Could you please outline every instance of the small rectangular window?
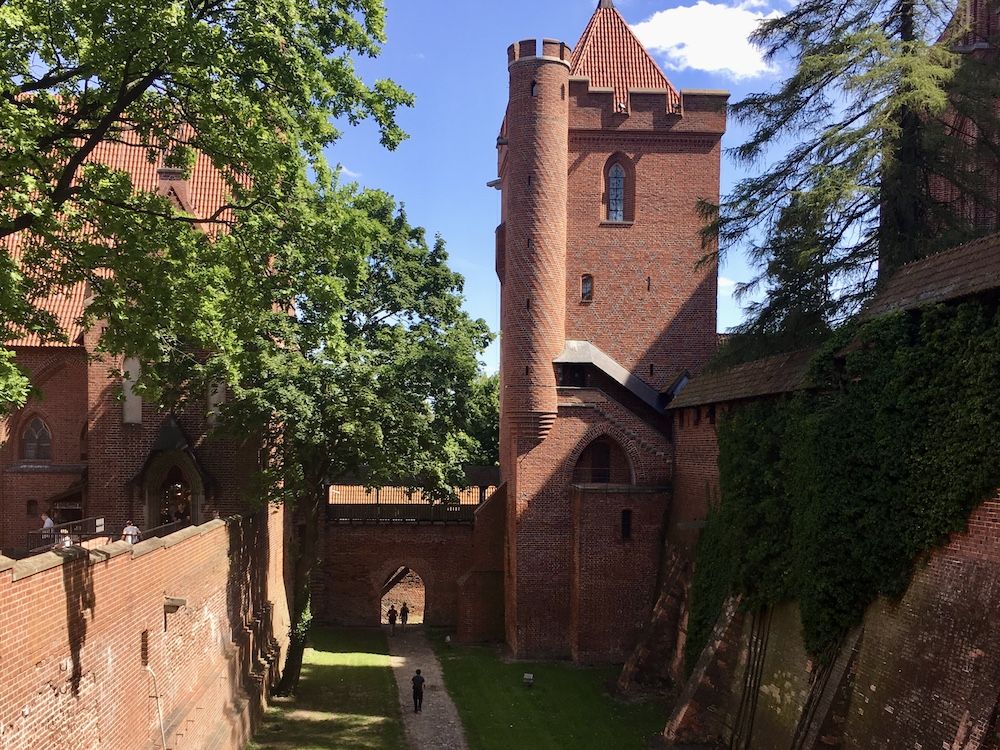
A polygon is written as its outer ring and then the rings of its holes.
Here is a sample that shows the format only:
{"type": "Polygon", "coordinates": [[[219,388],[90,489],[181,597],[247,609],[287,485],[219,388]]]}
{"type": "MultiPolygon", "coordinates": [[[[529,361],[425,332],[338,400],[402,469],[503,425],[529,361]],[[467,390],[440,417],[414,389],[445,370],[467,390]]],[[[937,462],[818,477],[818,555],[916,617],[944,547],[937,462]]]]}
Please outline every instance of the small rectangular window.
{"type": "Polygon", "coordinates": [[[581,302],[590,302],[593,300],[594,284],[592,275],[586,274],[581,277],[581,302]]]}
{"type": "Polygon", "coordinates": [[[632,511],[629,509],[625,509],[621,511],[621,537],[623,541],[631,540],[632,535],[632,511]]]}
{"type": "Polygon", "coordinates": [[[713,404],[708,407],[708,415],[709,423],[713,425],[716,423],[716,406],[713,404]]]}

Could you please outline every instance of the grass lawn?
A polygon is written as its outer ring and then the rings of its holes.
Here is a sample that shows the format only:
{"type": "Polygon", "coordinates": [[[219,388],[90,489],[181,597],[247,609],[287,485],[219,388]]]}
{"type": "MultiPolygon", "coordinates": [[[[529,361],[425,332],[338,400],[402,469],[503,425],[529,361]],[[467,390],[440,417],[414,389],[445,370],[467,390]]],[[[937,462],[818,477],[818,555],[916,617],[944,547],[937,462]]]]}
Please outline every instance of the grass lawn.
{"type": "Polygon", "coordinates": [[[405,750],[405,744],[396,687],[390,666],[387,646],[383,633],[376,629],[366,630],[314,628],[310,636],[311,646],[306,652],[298,694],[294,699],[275,699],[265,716],[263,726],[247,750],[405,750]]]}
{"type": "Polygon", "coordinates": [[[443,634],[431,632],[431,637],[443,667],[445,683],[461,715],[471,750],[567,750],[646,750],[650,738],[662,731],[666,722],[666,707],[658,701],[622,702],[610,696],[605,688],[618,676],[617,668],[584,668],[564,663],[504,662],[495,648],[444,646],[443,634]],[[530,689],[523,685],[524,672],[534,673],[535,683],[530,689]]]}

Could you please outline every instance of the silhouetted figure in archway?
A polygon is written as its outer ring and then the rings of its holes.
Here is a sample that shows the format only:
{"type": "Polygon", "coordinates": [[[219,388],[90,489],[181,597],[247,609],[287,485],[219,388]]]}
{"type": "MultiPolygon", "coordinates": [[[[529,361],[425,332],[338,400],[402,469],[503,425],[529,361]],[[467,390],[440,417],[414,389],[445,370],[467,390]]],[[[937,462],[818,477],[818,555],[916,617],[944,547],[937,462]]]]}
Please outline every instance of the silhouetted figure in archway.
{"type": "Polygon", "coordinates": [[[404,602],[400,611],[400,617],[401,629],[404,630],[407,623],[409,614],[409,610],[408,605],[404,602]]]}
{"type": "Polygon", "coordinates": [[[387,614],[387,618],[390,625],[390,634],[395,634],[396,626],[398,615],[397,611],[394,605],[390,605],[390,607],[387,614]]]}

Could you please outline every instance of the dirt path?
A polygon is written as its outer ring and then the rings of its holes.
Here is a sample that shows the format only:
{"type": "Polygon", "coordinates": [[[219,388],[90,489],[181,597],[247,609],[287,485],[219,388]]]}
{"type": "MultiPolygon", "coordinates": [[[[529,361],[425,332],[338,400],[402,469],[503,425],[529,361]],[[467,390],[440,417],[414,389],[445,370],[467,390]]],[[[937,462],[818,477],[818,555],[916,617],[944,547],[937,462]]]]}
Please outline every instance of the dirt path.
{"type": "Polygon", "coordinates": [[[405,731],[410,750],[469,750],[456,707],[444,686],[440,664],[421,628],[411,626],[404,632],[397,631],[396,635],[388,637],[392,665],[398,688],[400,704],[405,727],[405,731]],[[413,707],[411,678],[419,667],[426,680],[422,712],[415,715],[413,707]]]}

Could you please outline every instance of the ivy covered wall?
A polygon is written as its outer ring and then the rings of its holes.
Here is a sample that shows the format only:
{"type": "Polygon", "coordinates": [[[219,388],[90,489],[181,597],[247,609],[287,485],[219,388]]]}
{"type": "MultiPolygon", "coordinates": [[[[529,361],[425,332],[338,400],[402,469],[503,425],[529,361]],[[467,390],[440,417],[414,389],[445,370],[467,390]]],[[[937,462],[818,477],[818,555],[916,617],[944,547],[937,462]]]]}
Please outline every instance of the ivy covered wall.
{"type": "Polygon", "coordinates": [[[954,306],[940,306],[845,326],[820,349],[812,364],[807,389],[791,395],[737,405],[723,416],[718,426],[722,503],[711,512],[699,543],[691,603],[687,663],[692,665],[706,642],[727,595],[738,592],[749,610],[794,599],[800,605],[804,640],[809,651],[821,656],[835,645],[878,595],[901,596],[920,557],[965,525],[969,513],[1000,484],[1000,320],[995,304],[969,302],[954,306]]]}

